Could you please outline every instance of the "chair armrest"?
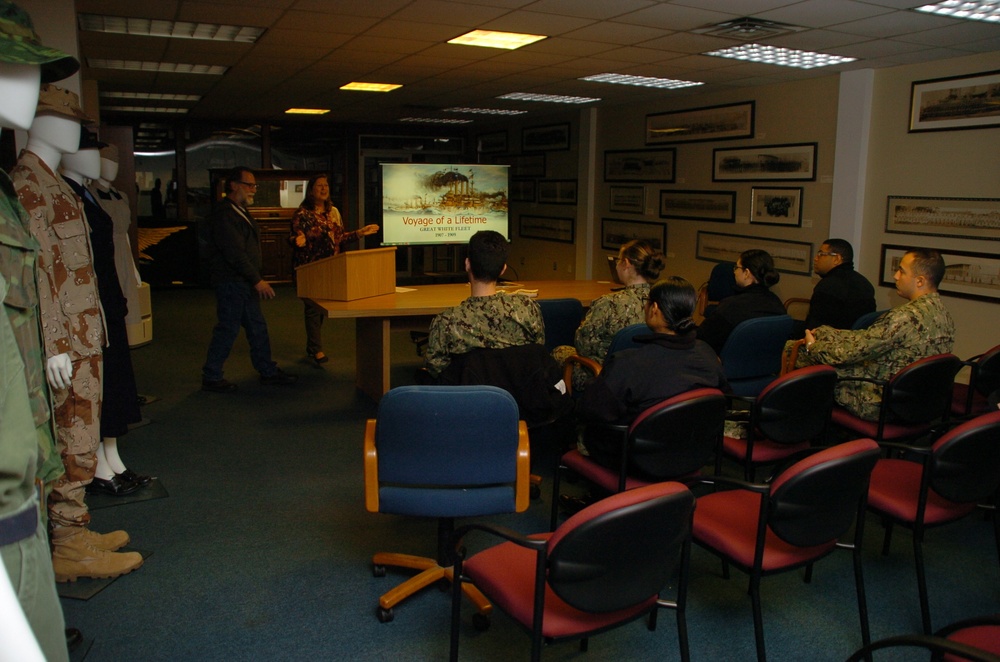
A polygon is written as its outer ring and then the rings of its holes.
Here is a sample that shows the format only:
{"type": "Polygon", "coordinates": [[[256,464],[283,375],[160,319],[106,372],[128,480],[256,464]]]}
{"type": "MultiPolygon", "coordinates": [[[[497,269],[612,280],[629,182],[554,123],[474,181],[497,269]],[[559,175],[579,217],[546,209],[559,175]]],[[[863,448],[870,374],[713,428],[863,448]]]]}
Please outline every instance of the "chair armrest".
{"type": "Polygon", "coordinates": [[[766,484],[751,483],[743,480],[722,476],[707,476],[692,478],[690,482],[717,486],[725,486],[765,494],[770,491],[770,486],[766,484]]]}
{"type": "Polygon", "coordinates": [[[943,627],[936,632],[934,636],[942,637],[946,637],[959,630],[971,627],[990,625],[996,626],[1000,624],[1000,614],[993,614],[993,615],[973,617],[961,620],[943,627]]]}
{"type": "Polygon", "coordinates": [[[521,513],[528,509],[530,502],[530,442],[528,429],[525,421],[521,419],[518,423],[518,431],[519,437],[518,441],[516,465],[515,500],[515,512],[521,513]]]}
{"type": "Polygon", "coordinates": [[[595,377],[600,374],[602,366],[595,360],[576,354],[570,356],[564,361],[563,368],[563,380],[566,385],[567,393],[572,394],[573,374],[573,365],[579,365],[584,369],[592,373],[595,377]]]}
{"type": "Polygon", "coordinates": [[[836,381],[840,382],[855,381],[872,383],[884,387],[889,383],[885,380],[881,380],[873,378],[856,376],[838,376],[836,381]]]}
{"type": "Polygon", "coordinates": [[[368,419],[366,423],[364,441],[364,465],[366,510],[370,512],[379,512],[379,488],[378,473],[377,450],[375,444],[376,419],[368,419]]]}
{"type": "Polygon", "coordinates": [[[454,559],[465,559],[465,549],[462,545],[465,536],[474,531],[481,531],[492,535],[526,548],[541,552],[546,550],[548,543],[548,536],[541,538],[526,535],[507,527],[486,523],[479,522],[465,525],[457,528],[450,536],[447,544],[447,548],[454,551],[454,559]]]}

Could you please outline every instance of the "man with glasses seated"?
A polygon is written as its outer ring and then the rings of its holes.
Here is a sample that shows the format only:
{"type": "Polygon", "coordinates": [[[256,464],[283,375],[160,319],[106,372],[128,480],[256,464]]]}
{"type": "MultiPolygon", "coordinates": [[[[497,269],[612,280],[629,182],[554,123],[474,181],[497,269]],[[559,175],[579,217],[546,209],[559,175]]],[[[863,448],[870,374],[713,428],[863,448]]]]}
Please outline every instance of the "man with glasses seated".
{"type": "Polygon", "coordinates": [[[248,210],[253,201],[257,186],[253,172],[246,167],[237,167],[227,176],[225,188],[226,196],[219,204],[210,221],[209,256],[211,280],[216,292],[218,321],[214,329],[202,375],[202,390],[218,392],[233,392],[238,386],[223,378],[223,367],[242,326],[246,332],[253,367],[259,372],[261,383],[267,385],[290,385],[298,378],[281,371],[272,359],[267,325],[260,306],[260,299],[274,299],[275,291],[261,276],[262,261],[259,238],[259,227],[248,210]]]}
{"type": "Polygon", "coordinates": [[[860,316],[876,309],[874,288],[867,278],[854,269],[852,245],[845,240],[832,238],[823,243],[814,258],[814,272],[822,278],[815,287],[810,302],[809,313],[797,337],[802,337],[805,329],[814,329],[824,325],[839,329],[849,329],[860,316]]]}

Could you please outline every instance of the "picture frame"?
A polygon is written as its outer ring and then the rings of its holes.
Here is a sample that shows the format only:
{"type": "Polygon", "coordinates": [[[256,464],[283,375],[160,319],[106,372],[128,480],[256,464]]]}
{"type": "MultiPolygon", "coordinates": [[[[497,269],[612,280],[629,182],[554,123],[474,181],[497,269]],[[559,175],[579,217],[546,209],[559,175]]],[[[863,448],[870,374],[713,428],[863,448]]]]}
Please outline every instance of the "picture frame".
{"type": "Polygon", "coordinates": [[[603,218],[601,226],[601,248],[617,251],[624,243],[633,240],[644,240],[649,242],[654,248],[666,253],[667,226],[663,223],[607,218],[603,218]]]}
{"type": "Polygon", "coordinates": [[[611,186],[609,196],[609,209],[613,212],[636,213],[641,214],[645,212],[645,186],[611,186]]]}
{"type": "Polygon", "coordinates": [[[655,149],[618,150],[607,150],[604,154],[605,159],[604,182],[642,182],[675,183],[676,150],[672,148],[657,148],[655,149]]]}
{"type": "Polygon", "coordinates": [[[802,209],[803,187],[752,187],[751,194],[750,223],[762,225],[771,225],[791,227],[802,227],[802,209]]]}
{"type": "Polygon", "coordinates": [[[815,181],[816,177],[817,151],[817,142],[807,143],[786,144],[733,148],[714,148],[712,181],[784,181],[788,180],[815,181]]]}
{"type": "Polygon", "coordinates": [[[573,244],[575,231],[575,220],[570,217],[553,217],[522,214],[519,218],[519,237],[573,244]]]}
{"type": "Polygon", "coordinates": [[[507,131],[498,131],[496,132],[480,134],[477,138],[477,150],[480,154],[501,153],[508,151],[508,135],[507,131]]]}
{"type": "MultiPolygon", "coordinates": [[[[945,273],[938,290],[941,294],[974,300],[995,302],[1000,300],[1000,254],[966,251],[939,249],[946,266],[945,273]]],[[[881,247],[880,274],[879,286],[895,287],[893,275],[904,254],[915,246],[883,245],[881,247]]]]}
{"type": "Polygon", "coordinates": [[[744,235],[719,233],[707,231],[697,231],[695,259],[713,262],[730,262],[735,264],[743,251],[754,248],[763,249],[772,256],[777,270],[785,273],[808,276],[812,274],[812,244],[808,242],[796,241],[744,235]]]}
{"type": "Polygon", "coordinates": [[[568,150],[570,146],[570,123],[564,123],[551,125],[522,128],[522,151],[555,151],[568,150]]]}
{"type": "Polygon", "coordinates": [[[502,164],[510,166],[510,178],[543,178],[546,174],[546,155],[542,153],[535,154],[501,155],[493,157],[493,164],[502,164]]]}
{"type": "Polygon", "coordinates": [[[911,84],[909,133],[920,132],[987,128],[1000,126],[1000,106],[995,101],[1000,95],[1000,70],[965,75],[916,81],[911,84]]]}
{"type": "Polygon", "coordinates": [[[519,180],[513,179],[509,181],[509,198],[511,202],[525,202],[532,203],[536,201],[536,180],[532,179],[525,179],[519,180]]]}
{"type": "Polygon", "coordinates": [[[544,204],[573,205],[577,205],[577,180],[573,179],[559,180],[552,179],[548,180],[539,180],[537,186],[537,202],[544,204]]]}
{"type": "Polygon", "coordinates": [[[646,116],[645,145],[689,142],[699,142],[748,138],[753,138],[755,134],[755,100],[721,105],[650,114],[646,116]]]}
{"type": "Polygon", "coordinates": [[[943,236],[970,239],[1000,240],[1000,198],[965,198],[910,196],[888,196],[885,229],[887,233],[943,236]]]}
{"type": "Polygon", "coordinates": [[[735,223],[736,215],[736,191],[698,190],[678,190],[662,189],[660,194],[659,217],[666,218],[730,223],[735,223]]]}

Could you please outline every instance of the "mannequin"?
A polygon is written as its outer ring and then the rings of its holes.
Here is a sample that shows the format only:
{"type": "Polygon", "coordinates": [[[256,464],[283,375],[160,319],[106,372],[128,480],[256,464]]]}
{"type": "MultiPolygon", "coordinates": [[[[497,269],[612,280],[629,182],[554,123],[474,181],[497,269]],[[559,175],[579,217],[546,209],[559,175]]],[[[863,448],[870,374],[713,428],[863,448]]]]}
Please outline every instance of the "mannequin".
{"type": "Polygon", "coordinates": [[[141,477],[126,468],[117,451],[117,438],[128,431],[128,424],[138,422],[141,418],[125,323],[127,304],[122,292],[115,266],[114,225],[111,218],[99,204],[95,195],[86,186],[89,180],[96,180],[101,173],[100,143],[88,129],[82,129],[78,152],[63,155],[61,173],[82,201],[84,214],[89,226],[94,270],[107,331],[107,342],[103,351],[102,397],[100,424],[101,441],[97,447],[95,477],[87,487],[88,493],[101,493],[120,496],[133,492],[150,482],[150,477],[141,477]]]}
{"type": "Polygon", "coordinates": [[[11,174],[20,200],[29,215],[30,232],[40,246],[36,267],[47,377],[52,393],[57,445],[66,473],[55,482],[49,502],[53,570],[57,581],[72,581],[80,577],[116,577],[142,566],[142,556],[136,552],[115,553],[130,540],[124,530],[101,535],[86,528],[91,519],[85,500],[85,486],[93,479],[100,436],[100,416],[102,353],[105,337],[104,321],[97,292],[86,225],[78,198],[67,182],[54,174],[64,155],[75,153],[79,145],[81,122],[89,121],[75,94],[51,85],[41,86],[35,118],[29,129],[27,144],[11,174]]]}

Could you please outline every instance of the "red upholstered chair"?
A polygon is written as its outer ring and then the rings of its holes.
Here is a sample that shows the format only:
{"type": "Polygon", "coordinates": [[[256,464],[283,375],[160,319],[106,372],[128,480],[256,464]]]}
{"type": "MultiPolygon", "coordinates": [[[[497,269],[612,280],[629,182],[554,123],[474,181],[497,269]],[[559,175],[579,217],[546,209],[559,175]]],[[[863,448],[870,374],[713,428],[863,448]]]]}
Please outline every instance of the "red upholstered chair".
{"type": "Polygon", "coordinates": [[[928,434],[935,423],[947,419],[951,407],[954,379],[962,364],[959,358],[952,354],[940,354],[917,360],[900,370],[887,381],[862,378],[845,378],[849,381],[866,381],[881,385],[882,397],[878,421],[870,421],[857,417],[841,406],[835,405],[832,412],[832,423],[859,437],[873,438],[876,442],[909,440],[928,434]]]}
{"type": "Polygon", "coordinates": [[[649,630],[655,629],[658,607],[676,609],[681,660],[689,659],[685,612],[692,512],[695,505],[694,495],[681,483],[663,482],[619,493],[579,511],[553,533],[524,536],[509,530],[485,524],[471,524],[456,530],[453,540],[458,550],[454,571],[451,640],[451,661],[458,658],[462,582],[472,581],[496,606],[531,632],[531,660],[539,661],[543,642],[581,639],[581,650],[586,650],[588,637],[649,614],[649,630]],[[507,540],[463,560],[462,537],[477,528],[507,540]],[[661,599],[659,593],[678,572],[676,600],[661,599]]]}
{"type": "Polygon", "coordinates": [[[863,659],[870,659],[870,655],[873,651],[891,648],[919,648],[933,653],[931,661],[956,662],[962,661],[981,662],[1000,662],[1000,615],[993,615],[962,620],[939,630],[934,636],[926,635],[904,635],[891,637],[874,642],[855,652],[846,662],[857,662],[863,659]]]}
{"type": "MultiPolygon", "coordinates": [[[[945,627],[936,632],[936,636],[945,638],[949,641],[968,646],[995,656],[995,661],[1000,662],[1000,613],[990,616],[978,617],[962,620],[945,627]]],[[[946,662],[956,658],[945,656],[946,662]]]]}
{"type": "Polygon", "coordinates": [[[745,480],[754,481],[756,466],[775,464],[810,447],[810,443],[822,440],[828,425],[834,401],[834,387],[838,378],[835,369],[829,366],[812,366],[792,371],[774,380],[752,401],[745,439],[723,436],[723,455],[743,464],[745,480]]]}
{"type": "Polygon", "coordinates": [[[607,435],[620,441],[622,452],[618,470],[608,468],[575,450],[563,455],[554,476],[550,530],[554,529],[557,521],[561,472],[571,470],[605,492],[614,493],[656,482],[680,479],[694,475],[719,452],[726,408],[725,397],[720,390],[707,388],[689,391],[659,403],[642,412],[630,426],[600,426],[588,433],[607,435]]]}
{"type": "Polygon", "coordinates": [[[869,438],[849,442],[821,450],[795,463],[777,475],[771,484],[750,484],[717,476],[703,480],[708,483],[737,485],[738,489],[712,493],[699,498],[693,524],[693,542],[722,558],[724,577],[728,578],[728,565],[732,564],[749,574],[757,654],[759,662],[766,660],[760,597],[760,581],[763,576],[805,567],[805,581],[810,581],[812,564],[839,547],[852,548],[855,579],[863,644],[869,643],[870,637],[860,555],[863,532],[865,500],[870,473],[879,457],[878,445],[869,438]],[[839,540],[854,524],[853,542],[847,544],[839,540]]]}
{"type": "MultiPolygon", "coordinates": [[[[882,554],[888,554],[893,524],[898,524],[912,529],[915,561],[923,630],[926,635],[932,631],[923,558],[921,546],[926,528],[946,524],[962,518],[976,510],[978,504],[996,499],[1000,486],[1000,410],[969,420],[940,437],[930,448],[889,444],[885,446],[905,450],[923,461],[912,461],[908,459],[881,459],[873,470],[867,508],[881,516],[886,528],[882,554]]],[[[1000,556],[1000,523],[994,513],[993,522],[997,548],[1000,556]]]]}
{"type": "Polygon", "coordinates": [[[964,363],[971,366],[971,371],[969,384],[955,383],[951,408],[951,414],[958,416],[973,416],[989,412],[988,396],[1000,389],[1000,344],[984,353],[969,359],[964,363]]]}

